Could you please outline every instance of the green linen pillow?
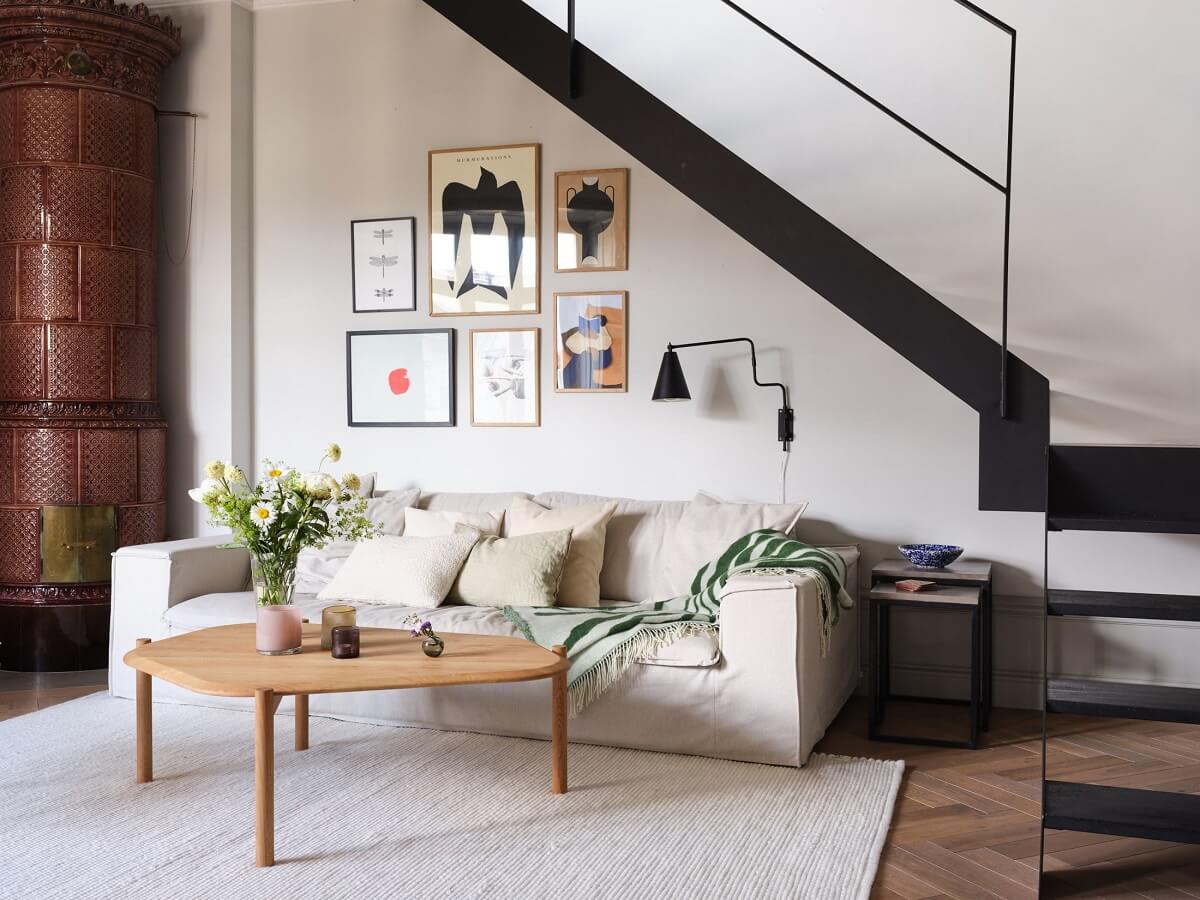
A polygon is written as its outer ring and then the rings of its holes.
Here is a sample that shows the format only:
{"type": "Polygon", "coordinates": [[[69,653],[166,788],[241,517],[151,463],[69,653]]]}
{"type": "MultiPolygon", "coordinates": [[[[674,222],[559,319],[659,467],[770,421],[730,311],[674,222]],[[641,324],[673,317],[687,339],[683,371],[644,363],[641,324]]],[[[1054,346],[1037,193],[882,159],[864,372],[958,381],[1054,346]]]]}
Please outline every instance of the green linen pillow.
{"type": "Polygon", "coordinates": [[[475,545],[462,568],[450,592],[450,600],[468,605],[498,607],[507,606],[545,607],[554,605],[571,541],[571,529],[504,538],[484,534],[475,545]]]}

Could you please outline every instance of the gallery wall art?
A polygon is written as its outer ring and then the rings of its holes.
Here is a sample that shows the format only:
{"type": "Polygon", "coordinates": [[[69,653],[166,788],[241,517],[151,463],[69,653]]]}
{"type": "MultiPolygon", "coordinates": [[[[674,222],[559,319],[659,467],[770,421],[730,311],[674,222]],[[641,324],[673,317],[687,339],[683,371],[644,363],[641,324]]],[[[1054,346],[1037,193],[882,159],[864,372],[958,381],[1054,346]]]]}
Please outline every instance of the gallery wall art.
{"type": "Polygon", "coordinates": [[[628,265],[629,171],[626,167],[562,172],[555,173],[556,232],[555,237],[555,272],[627,270],[628,265]]]}
{"type": "Polygon", "coordinates": [[[416,307],[416,268],[415,261],[416,217],[392,218],[355,220],[351,222],[352,306],[354,312],[414,311],[416,307]]]}
{"type": "Polygon", "coordinates": [[[555,293],[555,390],[559,392],[610,392],[627,390],[628,349],[627,340],[627,291],[555,293]]]}
{"type": "Polygon", "coordinates": [[[437,150],[429,152],[430,214],[430,315],[485,315],[538,313],[540,309],[539,284],[539,215],[540,144],[528,144],[480,148],[437,150]]]}
{"type": "Polygon", "coordinates": [[[524,328],[520,329],[474,329],[470,331],[471,424],[477,426],[538,426],[540,422],[540,328],[524,328]]]}
{"type": "Polygon", "coordinates": [[[416,329],[406,330],[348,332],[346,345],[348,422],[351,427],[420,427],[451,426],[455,425],[455,333],[453,329],[416,329]]]}

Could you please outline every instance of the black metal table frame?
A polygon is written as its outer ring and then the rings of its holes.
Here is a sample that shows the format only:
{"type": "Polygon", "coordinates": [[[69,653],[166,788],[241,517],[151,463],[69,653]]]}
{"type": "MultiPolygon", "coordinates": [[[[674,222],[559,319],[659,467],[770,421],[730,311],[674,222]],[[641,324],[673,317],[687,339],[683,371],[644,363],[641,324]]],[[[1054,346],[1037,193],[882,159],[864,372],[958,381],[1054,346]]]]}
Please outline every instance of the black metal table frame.
{"type": "MultiPolygon", "coordinates": [[[[927,595],[919,599],[867,599],[869,655],[872,665],[868,686],[868,737],[872,740],[954,748],[977,749],[980,732],[989,730],[992,699],[992,641],[990,584],[938,576],[939,585],[977,588],[980,592],[979,604],[967,607],[959,603],[940,603],[927,595]],[[971,617],[971,660],[970,671],[971,695],[969,700],[923,697],[893,694],[890,689],[890,609],[896,606],[966,613],[971,617]],[[881,729],[888,701],[970,706],[969,739],[962,741],[885,734],[881,729]]],[[[890,583],[890,579],[881,579],[876,583],[890,583]]]]}

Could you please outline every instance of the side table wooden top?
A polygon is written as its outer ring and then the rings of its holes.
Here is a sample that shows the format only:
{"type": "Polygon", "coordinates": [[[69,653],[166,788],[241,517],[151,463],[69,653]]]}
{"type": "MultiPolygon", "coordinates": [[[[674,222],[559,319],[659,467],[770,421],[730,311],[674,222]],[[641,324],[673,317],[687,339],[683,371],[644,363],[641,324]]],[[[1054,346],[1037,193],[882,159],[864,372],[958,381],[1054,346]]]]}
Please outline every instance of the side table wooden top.
{"type": "Polygon", "coordinates": [[[958,581],[976,583],[982,586],[990,581],[992,576],[992,562],[984,560],[961,559],[943,568],[933,569],[914,566],[905,559],[889,559],[879,562],[872,570],[872,576],[889,580],[919,579],[926,580],[953,579],[958,581]]]}
{"type": "Polygon", "coordinates": [[[320,625],[303,625],[303,651],[289,656],[262,656],[255,651],[255,624],[234,624],[203,629],[138,646],[125,655],[124,662],[136,670],[207,695],[253,697],[257,690],[268,689],[278,694],[310,694],[453,685],[528,681],[551,677],[568,669],[568,660],[522,638],[458,633],[443,635],[446,645],[443,655],[437,659],[424,656],[420,641],[411,637],[406,629],[361,628],[361,655],[355,659],[336,659],[320,647],[320,625]]]}

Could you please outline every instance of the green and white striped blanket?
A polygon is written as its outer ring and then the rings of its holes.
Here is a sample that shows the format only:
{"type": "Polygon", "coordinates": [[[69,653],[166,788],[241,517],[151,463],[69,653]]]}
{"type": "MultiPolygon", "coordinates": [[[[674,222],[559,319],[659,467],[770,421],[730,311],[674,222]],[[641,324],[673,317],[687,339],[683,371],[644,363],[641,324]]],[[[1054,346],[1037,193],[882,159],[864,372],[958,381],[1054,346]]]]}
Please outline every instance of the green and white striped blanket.
{"type": "Polygon", "coordinates": [[[546,647],[565,644],[569,661],[568,686],[570,716],[578,714],[620,678],[636,660],[691,634],[717,632],[721,590],[731,577],[748,572],[783,571],[814,576],[818,587],[820,627],[822,654],[826,652],[832,628],[838,620],[841,608],[850,608],[853,602],[844,589],[846,566],[839,554],[800,543],[775,530],[765,529],[750,533],[734,542],[720,557],[702,568],[693,579],[690,595],[669,600],[601,609],[504,607],[504,614],[530,641],[546,647]]]}

